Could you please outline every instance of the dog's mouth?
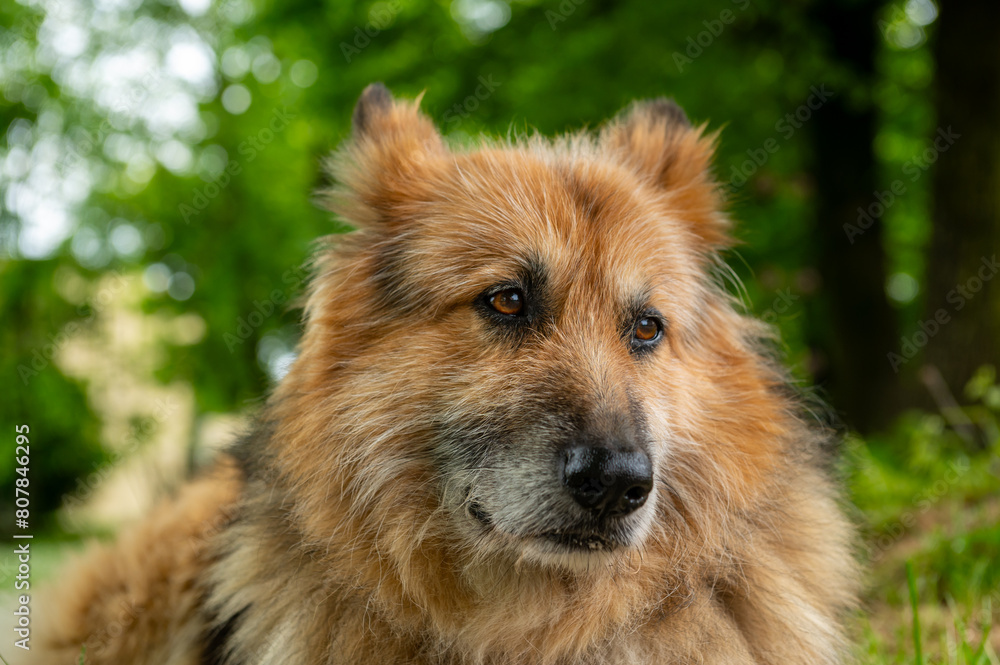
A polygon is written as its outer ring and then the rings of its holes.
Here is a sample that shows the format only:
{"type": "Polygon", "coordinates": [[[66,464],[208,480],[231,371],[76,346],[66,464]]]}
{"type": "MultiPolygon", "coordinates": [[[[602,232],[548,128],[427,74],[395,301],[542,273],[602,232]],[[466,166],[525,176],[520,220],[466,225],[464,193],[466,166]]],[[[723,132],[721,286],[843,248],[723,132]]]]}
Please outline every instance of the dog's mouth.
{"type": "MultiPolygon", "coordinates": [[[[617,540],[607,535],[590,531],[568,530],[553,530],[534,534],[521,534],[517,537],[526,540],[540,540],[568,551],[584,553],[593,552],[609,552],[621,546],[617,540]]],[[[466,505],[466,510],[469,516],[485,527],[496,530],[496,525],[487,511],[476,500],[469,500],[466,505]]]]}
{"type": "Polygon", "coordinates": [[[569,550],[588,552],[595,552],[608,551],[616,548],[616,543],[604,536],[592,533],[546,532],[538,537],[569,550]]]}

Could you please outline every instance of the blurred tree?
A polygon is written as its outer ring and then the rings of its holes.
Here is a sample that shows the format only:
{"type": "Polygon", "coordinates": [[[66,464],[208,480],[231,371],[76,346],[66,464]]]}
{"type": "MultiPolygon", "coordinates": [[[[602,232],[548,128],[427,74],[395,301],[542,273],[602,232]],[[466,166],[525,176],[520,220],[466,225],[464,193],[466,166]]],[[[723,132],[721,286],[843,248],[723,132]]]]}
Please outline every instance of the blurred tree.
{"type": "Polygon", "coordinates": [[[848,424],[865,433],[889,423],[898,405],[894,374],[885,354],[897,341],[897,322],[884,291],[886,266],[881,215],[859,221],[859,211],[869,208],[879,185],[874,147],[877,125],[872,93],[875,82],[875,59],[878,47],[877,14],[883,4],[878,0],[835,0],[814,5],[815,33],[824,35],[833,60],[833,68],[843,68],[856,83],[853,89],[839,90],[815,117],[809,132],[814,146],[813,167],[817,189],[815,204],[818,262],[826,297],[819,304],[819,314],[810,322],[811,340],[824,357],[817,369],[816,380],[827,388],[834,404],[843,412],[848,424]],[[862,233],[845,234],[845,224],[862,225],[862,233]]]}
{"type": "MultiPolygon", "coordinates": [[[[98,442],[99,423],[88,406],[84,386],[51,367],[62,340],[59,332],[62,321],[72,317],[75,310],[62,300],[50,297],[48,293],[25,289],[23,285],[51,282],[48,265],[32,262],[0,262],[0,309],[3,313],[4,326],[0,326],[0,344],[5,351],[0,357],[0,375],[7,379],[3,397],[0,401],[0,431],[12,447],[16,427],[27,425],[30,429],[30,458],[29,471],[32,523],[35,529],[46,527],[44,520],[60,503],[64,494],[74,488],[78,477],[93,472],[105,457],[98,442]]],[[[0,455],[0,478],[3,482],[3,494],[0,498],[0,528],[13,529],[14,511],[10,507],[14,499],[15,457],[11,446],[10,454],[0,455]]]]}
{"type": "Polygon", "coordinates": [[[1000,366],[1000,279],[995,279],[1000,268],[1000,148],[1000,3],[986,0],[946,3],[942,6],[934,50],[937,66],[937,88],[936,101],[939,129],[923,160],[937,162],[933,172],[933,234],[929,249],[925,326],[927,336],[925,362],[936,366],[952,391],[959,392],[981,364],[1000,366]],[[947,322],[936,320],[942,308],[948,316],[947,322]]]}

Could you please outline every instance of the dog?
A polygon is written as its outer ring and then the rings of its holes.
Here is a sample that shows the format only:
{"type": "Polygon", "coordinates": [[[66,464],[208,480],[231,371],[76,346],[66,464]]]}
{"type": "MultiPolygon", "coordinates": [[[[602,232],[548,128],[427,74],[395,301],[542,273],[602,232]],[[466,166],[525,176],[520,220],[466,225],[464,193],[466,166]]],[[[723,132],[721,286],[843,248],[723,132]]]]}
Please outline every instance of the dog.
{"type": "Polygon", "coordinates": [[[722,254],[732,243],[723,192],[710,172],[716,137],[693,125],[678,105],[664,99],[634,103],[599,130],[550,139],[534,136],[451,149],[419,106],[374,83],[364,91],[354,111],[352,135],[330,161],[329,208],[356,230],[327,240],[318,253],[304,311],[305,326],[296,361],[263,408],[252,431],[210,470],[114,544],[94,549],[67,574],[45,616],[36,662],[155,665],[530,665],[585,664],[833,665],[849,658],[859,576],[853,531],[831,469],[834,434],[794,388],[771,351],[772,330],[745,314],[721,284],[722,254]]]}

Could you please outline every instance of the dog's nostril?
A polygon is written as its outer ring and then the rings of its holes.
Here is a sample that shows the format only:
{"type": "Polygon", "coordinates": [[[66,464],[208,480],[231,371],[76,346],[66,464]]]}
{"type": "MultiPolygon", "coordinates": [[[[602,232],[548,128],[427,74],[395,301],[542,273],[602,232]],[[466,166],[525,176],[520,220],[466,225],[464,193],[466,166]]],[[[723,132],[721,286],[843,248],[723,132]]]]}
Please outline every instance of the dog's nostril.
{"type": "Polygon", "coordinates": [[[638,486],[634,486],[625,493],[626,500],[633,504],[640,505],[645,500],[648,495],[648,491],[646,488],[638,486]]]}
{"type": "Polygon", "coordinates": [[[575,446],[568,449],[563,457],[562,479],[567,489],[579,505],[604,517],[625,515],[637,509],[643,505],[653,485],[652,466],[648,456],[640,451],[616,451],[602,447],[575,446]]]}
{"type": "Polygon", "coordinates": [[[573,490],[581,495],[598,499],[604,493],[605,479],[593,477],[574,478],[574,480],[579,480],[579,484],[573,490]]]}

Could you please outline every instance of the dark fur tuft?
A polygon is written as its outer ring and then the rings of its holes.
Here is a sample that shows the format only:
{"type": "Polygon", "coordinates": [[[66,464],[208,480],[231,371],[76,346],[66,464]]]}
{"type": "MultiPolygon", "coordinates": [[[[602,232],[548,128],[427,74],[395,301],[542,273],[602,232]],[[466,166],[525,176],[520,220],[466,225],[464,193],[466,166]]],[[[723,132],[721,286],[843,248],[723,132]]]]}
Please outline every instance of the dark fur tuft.
{"type": "Polygon", "coordinates": [[[661,117],[665,119],[668,125],[690,129],[692,125],[684,110],[671,98],[660,97],[655,99],[640,101],[635,104],[636,107],[644,107],[653,117],[661,117]]]}
{"type": "Polygon", "coordinates": [[[381,82],[369,84],[364,90],[355,107],[352,118],[353,131],[356,136],[364,136],[370,128],[372,118],[376,115],[387,112],[391,109],[393,102],[393,96],[387,87],[381,82]]]}

